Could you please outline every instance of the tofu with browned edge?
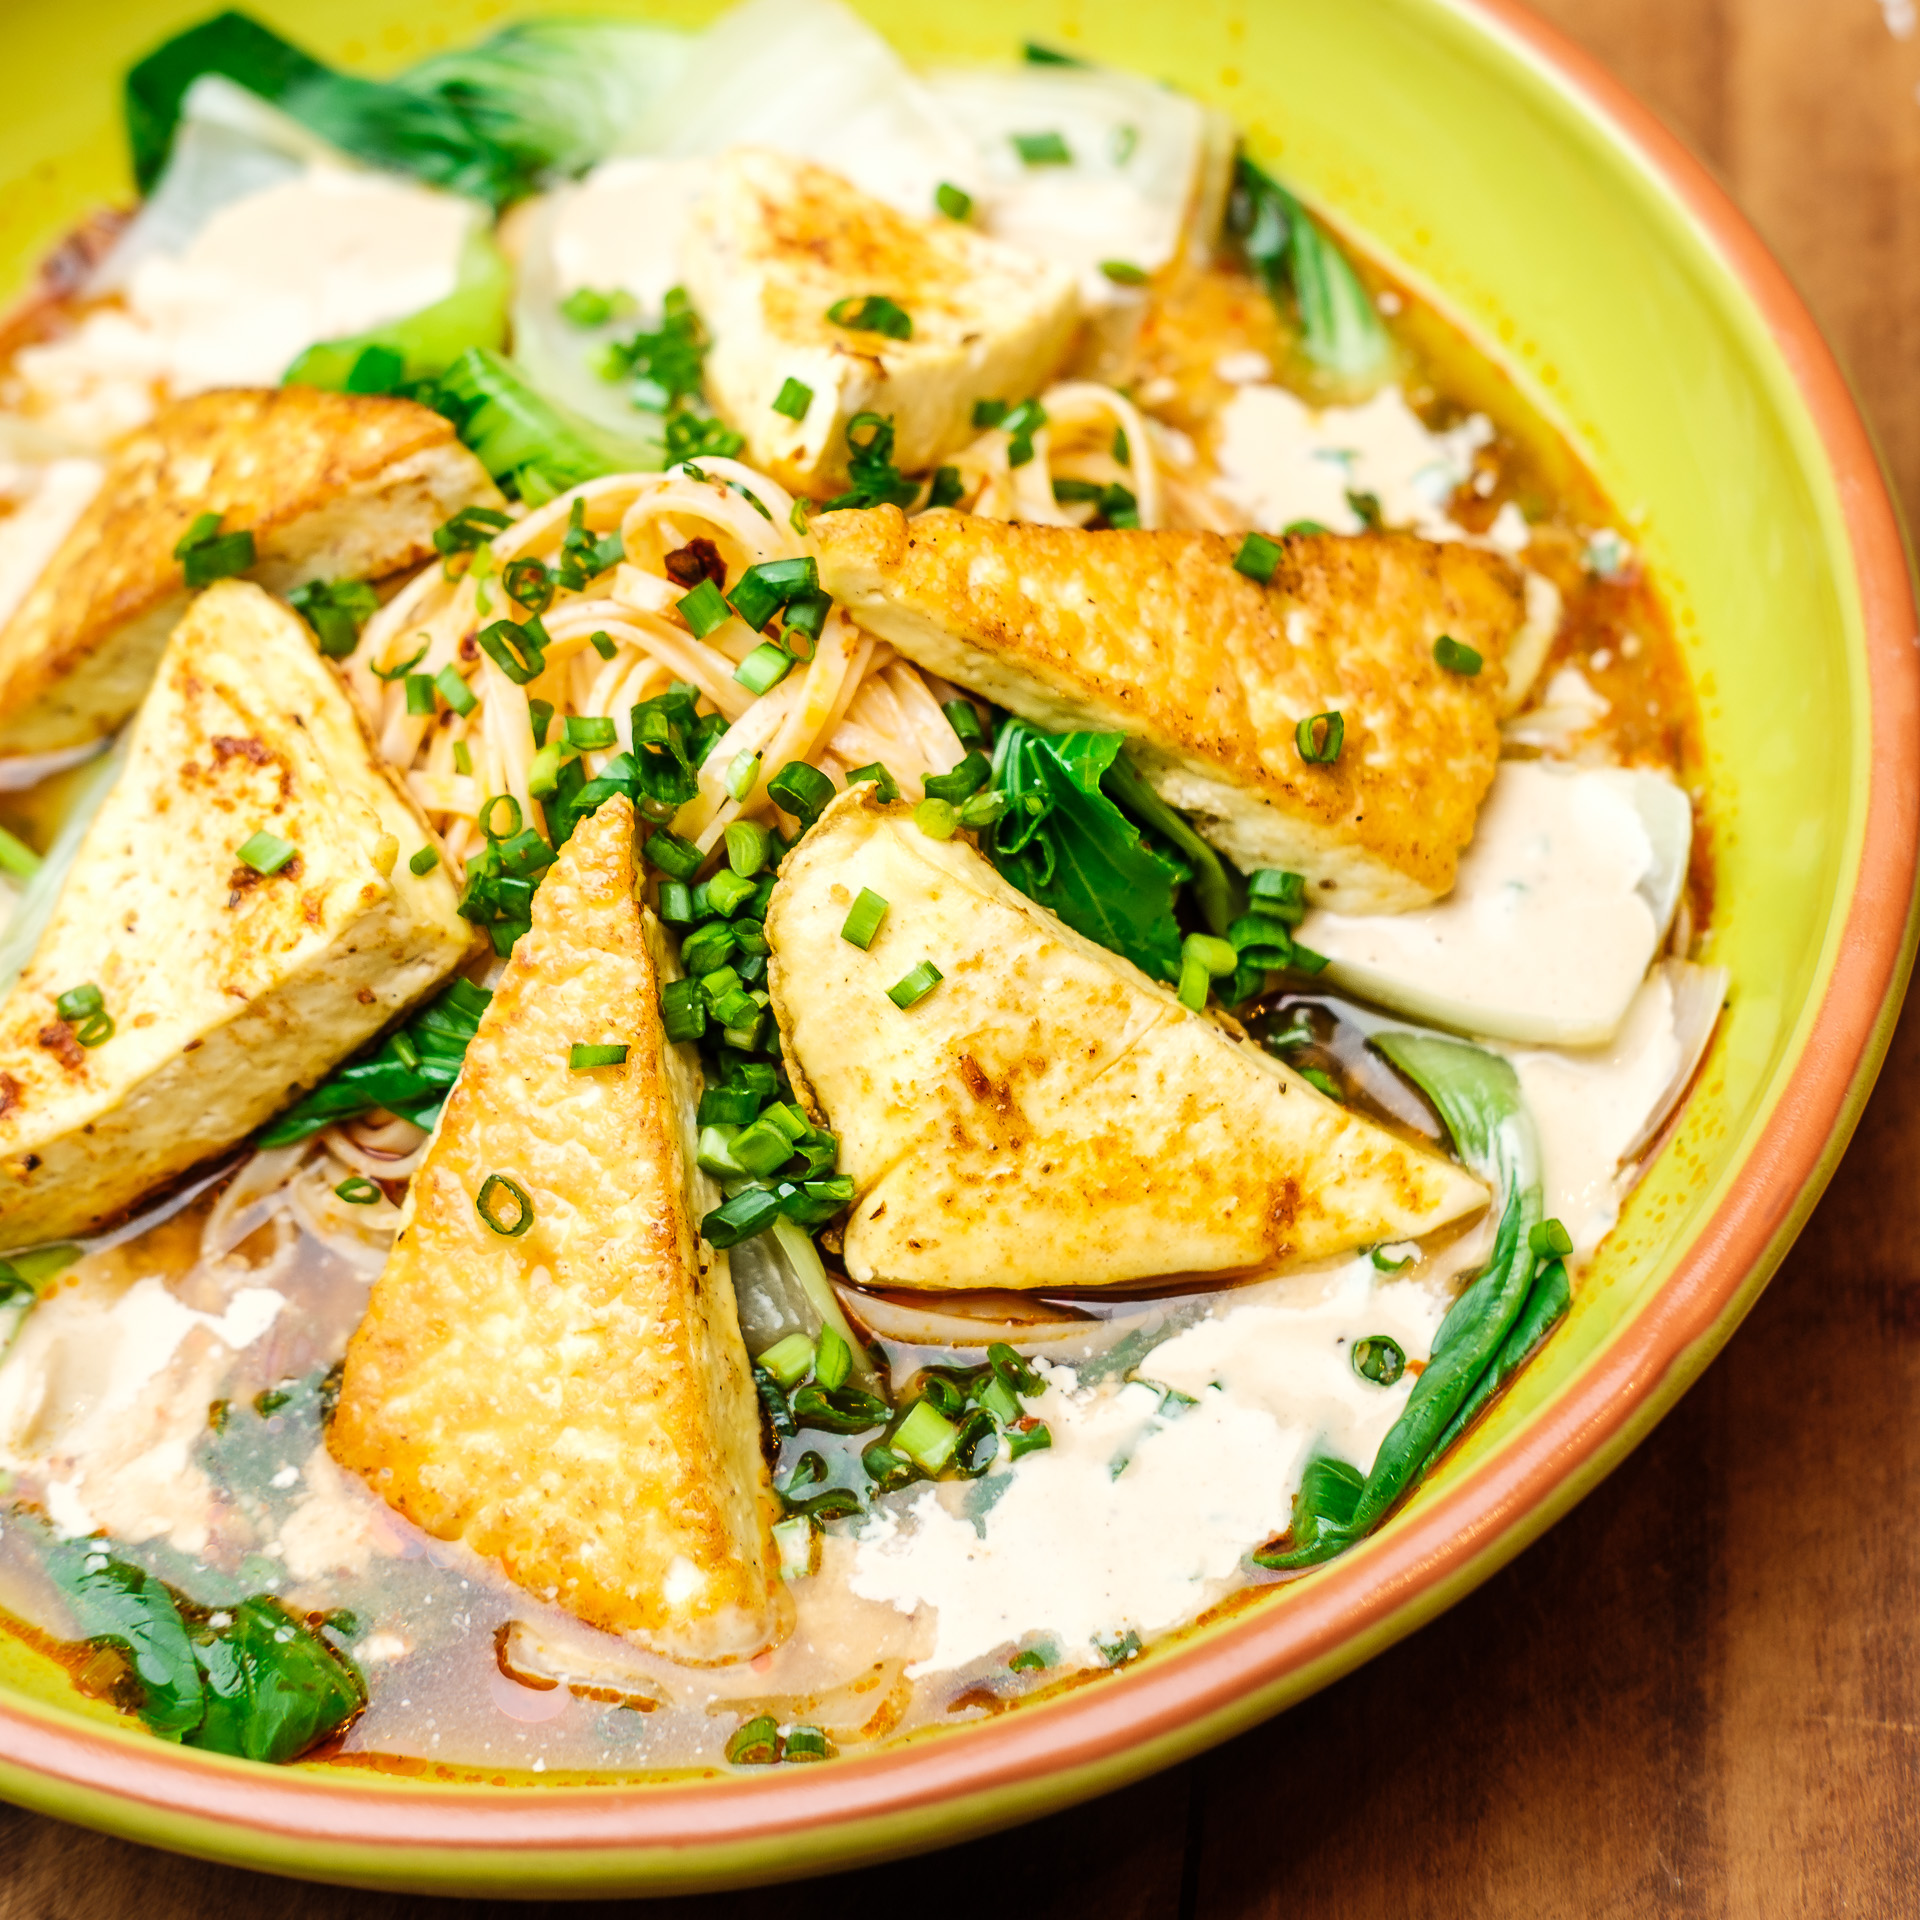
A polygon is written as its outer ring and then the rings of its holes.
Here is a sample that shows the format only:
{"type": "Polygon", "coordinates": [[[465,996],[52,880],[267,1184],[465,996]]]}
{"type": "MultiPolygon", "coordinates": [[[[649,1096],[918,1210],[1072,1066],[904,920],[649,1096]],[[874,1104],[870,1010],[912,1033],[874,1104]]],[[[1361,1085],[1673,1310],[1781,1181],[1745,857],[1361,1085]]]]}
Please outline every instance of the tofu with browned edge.
{"type": "Polygon", "coordinates": [[[636,905],[632,804],[619,796],[578,827],[534,896],[531,931],[518,942],[412,1185],[392,1252],[351,1346],[328,1443],[335,1457],[423,1530],[498,1561],[520,1586],[591,1624],[669,1656],[707,1664],[755,1656],[785,1634],[791,1616],[770,1534],[772,1494],[726,1255],[701,1240],[694,1219],[717,1199],[695,1165],[698,1069],[689,1047],[667,1041],[658,1002],[671,969],[658,923],[636,905]],[[626,1045],[624,1064],[574,1072],[568,1062],[574,1043],[626,1045]]]}
{"type": "Polygon", "coordinates": [[[1398,533],[1287,536],[1267,586],[1234,568],[1235,546],[1215,534],[1190,531],[1093,531],[1007,523],[941,511],[912,520],[886,507],[821,516],[814,524],[822,586],[864,627],[924,666],[1052,730],[1122,731],[1146,780],[1242,869],[1276,868],[1305,874],[1314,903],[1350,913],[1402,912],[1446,894],[1495,772],[1504,651],[1524,617],[1520,578],[1500,555],[1398,533]],[[1300,721],[1337,712],[1345,737],[1330,765],[1308,762],[1295,737],[1300,721]],[[1442,667],[1434,648],[1446,636],[1481,656],[1481,670],[1468,676],[1442,667]]]}
{"type": "Polygon", "coordinates": [[[407,862],[432,836],[375,755],[338,680],[298,618],[255,584],[231,581],[203,593],[174,633],[125,749],[127,760],[93,820],[32,957],[0,1008],[0,1246],[18,1247],[88,1231],[118,1216],[150,1190],[236,1144],[453,972],[471,950],[472,930],[457,913],[457,891],[443,869],[416,876],[407,862]],[[97,986],[112,1036],[82,1047],[86,1022],[61,1018],[55,1003],[66,991],[97,986]],[[260,831],[291,845],[295,852],[271,875],[240,862],[237,851],[260,831]]]}
{"type": "Polygon", "coordinates": [[[1124,960],[1086,940],[1007,884],[968,841],[924,836],[905,803],[883,804],[865,783],[838,797],[784,863],[767,912],[771,996],[795,1090],[840,1137],[839,1168],[856,1186],[843,1237],[846,1272],[860,1284],[941,1289],[1113,1286],[1176,1275],[1231,1277],[1429,1233],[1486,1205],[1486,1187],[1459,1167],[1356,1116],[1251,1044],[1238,1041],[1124,960]],[[876,936],[864,951],[840,934],[854,901],[867,889],[888,902],[876,936]],[[924,999],[902,1010],[886,990],[926,960],[943,976],[924,999]]]}
{"type": "Polygon", "coordinates": [[[1079,322],[1073,275],[947,219],[906,216],[823,167],[775,152],[743,147],[721,157],[690,225],[683,261],[689,291],[713,338],[704,373],[716,409],[747,438],[749,458],[789,486],[811,493],[838,493],[848,474],[847,427],[868,411],[893,422],[895,463],[904,471],[920,472],[974,437],[973,408],[980,399],[1019,401],[1046,385],[1062,362],[1079,322]],[[910,338],[835,323],[830,309],[852,319],[868,296],[880,296],[905,316],[910,338]],[[808,395],[797,419],[775,408],[791,381],[808,395]]]}
{"type": "Polygon", "coordinates": [[[33,755],[81,745],[117,729],[138,705],[189,595],[174,547],[201,513],[220,512],[223,531],[251,531],[257,559],[246,575],[279,594],[310,580],[374,580],[433,556],[432,532],[462,506],[501,504],[488,474],[442,416],[409,400],[295,388],[210,391],[171,405],[117,452],[99,489],[0,634],[0,755],[33,755]]]}

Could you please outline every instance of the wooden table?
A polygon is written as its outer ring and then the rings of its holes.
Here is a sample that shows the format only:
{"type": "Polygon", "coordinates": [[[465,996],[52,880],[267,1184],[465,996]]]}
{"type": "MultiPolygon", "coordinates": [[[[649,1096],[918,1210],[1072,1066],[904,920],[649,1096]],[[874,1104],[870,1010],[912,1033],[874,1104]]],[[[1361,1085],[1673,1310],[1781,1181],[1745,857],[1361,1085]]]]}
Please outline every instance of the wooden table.
{"type": "MultiPolygon", "coordinates": [[[[1281,1916],[1294,1920],[1549,1920],[1648,1915],[1905,1915],[1920,1911],[1920,1538],[1907,1504],[1920,1490],[1920,1001],[1902,1026],[1851,1153],[1791,1258],[1729,1350],[1646,1445],[1563,1525],[1441,1621],[1295,1711],[1190,1765],[1095,1804],[939,1858],[781,1891],[669,1903],[659,1911],[730,1920],[778,1907],[790,1920],[954,1906],[1039,1920],[1281,1916]]],[[[1541,10],[1608,62],[1715,165],[1805,289],[1856,380],[1911,517],[1920,504],[1920,38],[1894,39],[1875,0],[1540,0],[1541,10]]],[[[0,1807],[0,1920],[214,1920],[269,1912],[279,1920],[388,1920],[438,1903],[290,1885],[177,1859],[0,1807]]]]}

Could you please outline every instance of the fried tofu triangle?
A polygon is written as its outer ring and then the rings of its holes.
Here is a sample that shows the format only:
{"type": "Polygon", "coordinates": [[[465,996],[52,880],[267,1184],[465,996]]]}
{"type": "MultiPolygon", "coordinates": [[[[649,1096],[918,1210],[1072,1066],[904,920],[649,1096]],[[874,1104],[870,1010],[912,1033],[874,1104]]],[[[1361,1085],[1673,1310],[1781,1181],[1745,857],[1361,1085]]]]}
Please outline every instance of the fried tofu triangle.
{"type": "Polygon", "coordinates": [[[969,843],[921,835],[906,804],[883,805],[862,785],[838,798],[784,864],[767,913],[771,995],[794,1085],[841,1137],[840,1167],[856,1184],[843,1242],[846,1271],[858,1282],[935,1289],[1111,1286],[1170,1275],[1244,1273],[1425,1233],[1486,1205],[1488,1191],[1465,1171],[1351,1114],[1251,1044],[1241,1044],[1122,959],[1087,941],[1008,885],[969,843]],[[850,907],[865,888],[889,902],[877,936],[865,951],[840,937],[850,907]],[[886,990],[926,959],[944,976],[927,996],[903,1011],[886,990]]]}
{"type": "Polygon", "coordinates": [[[432,531],[463,505],[501,503],[486,472],[440,415],[409,400],[290,387],[274,390],[216,390],[167,408],[117,453],[97,494],[0,634],[0,755],[40,754],[83,744],[117,729],[143,698],[168,634],[186,608],[188,592],[174,548],[200,513],[219,511],[224,531],[251,531],[258,557],[248,576],[281,594],[308,580],[373,580],[433,556],[432,531]]]}
{"type": "Polygon", "coordinates": [[[519,1585],[593,1625],[675,1658],[710,1664],[754,1656],[784,1635],[791,1617],[770,1534],[772,1495],[727,1258],[697,1237],[693,1211],[715,1201],[694,1166],[697,1069],[686,1047],[667,1042],[657,1000],[669,968],[658,924],[634,904],[633,808],[616,797],[578,827],[535,896],[531,930],[517,945],[412,1186],[394,1247],[350,1348],[328,1444],[335,1457],[423,1530],[498,1560],[519,1585]],[[574,1043],[627,1045],[625,1065],[573,1072],[568,1053],[574,1043]],[[512,1190],[496,1185],[485,1202],[506,1233],[482,1216],[482,1188],[495,1175],[525,1191],[533,1218],[522,1230],[512,1190]]]}
{"type": "Polygon", "coordinates": [[[457,914],[457,891],[443,870],[416,876],[407,861],[431,836],[375,756],[344,693],[300,620],[256,585],[228,580],[203,593],[168,643],[155,685],[129,735],[125,763],[88,830],[30,961],[0,1008],[0,1247],[18,1247],[86,1231],[115,1217],[154,1187],[234,1145],[450,974],[471,950],[472,930],[457,914]],[[89,1036],[86,1018],[61,1016],[62,995],[93,985],[113,1031],[89,1036]],[[269,874],[239,860],[238,850],[260,832],[284,844],[284,860],[269,874]]]}
{"type": "Polygon", "coordinates": [[[1403,912],[1447,893],[1496,768],[1503,654],[1524,618],[1520,578],[1500,555],[1397,533],[1289,536],[1267,587],[1234,569],[1235,545],[1215,534],[1187,531],[1090,531],[1005,523],[940,511],[908,522],[896,507],[817,518],[821,583],[861,625],[917,662],[1050,729],[1125,731],[1140,769],[1159,793],[1245,871],[1269,866],[1304,873],[1317,903],[1351,913],[1403,912]],[[1308,763],[1295,739],[1298,722],[1329,711],[1341,714],[1345,739],[1331,765],[1308,763]],[[1444,635],[1476,651],[1485,664],[1471,677],[1441,668],[1433,650],[1444,635]]]}

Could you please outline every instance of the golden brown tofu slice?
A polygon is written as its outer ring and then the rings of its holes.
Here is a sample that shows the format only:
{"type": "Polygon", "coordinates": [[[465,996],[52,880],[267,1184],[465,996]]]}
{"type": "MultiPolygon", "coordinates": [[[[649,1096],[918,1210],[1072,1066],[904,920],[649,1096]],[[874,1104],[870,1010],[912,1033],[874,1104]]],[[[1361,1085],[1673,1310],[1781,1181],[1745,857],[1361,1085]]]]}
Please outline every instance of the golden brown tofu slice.
{"type": "Polygon", "coordinates": [[[823,167],[771,151],[743,147],[722,156],[690,226],[684,263],[689,289],[714,338],[705,373],[716,407],[748,440],[751,459],[796,489],[838,494],[848,473],[847,427],[863,411],[892,421],[895,461],[904,471],[922,471],[973,437],[973,406],[981,399],[1019,400],[1047,385],[1066,353],[1078,325],[1079,308],[1072,274],[945,218],[906,216],[823,167]],[[836,324],[830,310],[854,319],[870,295],[893,303],[887,330],[836,324]],[[798,420],[776,410],[775,403],[794,381],[811,396],[798,420]]]}
{"type": "Polygon", "coordinates": [[[1316,903],[1351,913],[1404,911],[1447,893],[1496,768],[1503,652],[1524,617],[1520,579],[1501,556],[1397,533],[1288,536],[1268,586],[1234,569],[1235,546],[1217,535],[1187,531],[1095,531],[1014,524],[940,511],[908,522],[897,507],[825,515],[815,521],[822,586],[863,626],[923,665],[1052,730],[1122,731],[1150,784],[1244,870],[1272,867],[1304,873],[1316,903]],[[1345,738],[1332,764],[1308,763],[1295,737],[1299,722],[1335,711],[1345,738]],[[1443,635],[1480,654],[1483,666],[1472,676],[1446,670],[1434,656],[1443,635]]]}
{"type": "Polygon", "coordinates": [[[632,805],[616,797],[578,827],[535,895],[531,932],[519,940],[411,1188],[393,1250],[351,1346],[328,1443],[333,1454],[419,1527],[499,1561],[518,1584],[593,1625],[675,1658],[711,1663],[754,1656],[781,1637],[790,1613],[770,1534],[771,1490],[726,1256],[698,1237],[695,1212],[715,1200],[694,1164],[698,1071],[688,1048],[668,1042],[657,1003],[668,966],[658,925],[635,904],[632,805]],[[574,1072],[568,1057],[574,1043],[626,1045],[624,1065],[574,1072]],[[511,1189],[496,1184],[485,1203],[507,1234],[482,1217],[482,1192],[495,1177],[525,1192],[532,1219],[522,1227],[511,1189]]]}
{"type": "Polygon", "coordinates": [[[433,530],[464,505],[501,503],[489,476],[442,416],[409,400],[299,388],[222,390],[191,397],[166,409],[117,453],[99,490],[0,633],[0,755],[40,754],[80,745],[115,730],[138,705],[189,595],[174,548],[199,514],[219,511],[224,531],[251,530],[258,558],[247,575],[280,594],[308,580],[373,580],[431,557],[433,530]]]}
{"type": "Polygon", "coordinates": [[[1087,941],[1008,885],[969,842],[923,836],[905,803],[881,804],[865,784],[839,797],[784,863],[767,912],[771,996],[794,1086],[840,1137],[839,1169],[856,1183],[843,1241],[846,1270],[856,1282],[927,1289],[1101,1287],[1173,1275],[1236,1275],[1424,1234],[1485,1205],[1487,1190],[1464,1170],[1351,1114],[1251,1044],[1239,1042],[1120,958],[1087,941]],[[888,902],[877,936],[864,951],[840,935],[851,906],[865,889],[888,902]],[[886,990],[926,960],[943,976],[926,998],[902,1010],[886,990]]]}
{"type": "Polygon", "coordinates": [[[222,582],[200,596],[169,642],[154,686],[129,736],[126,762],[88,830],[31,959],[0,1009],[0,1246],[18,1247],[89,1230],[122,1212],[149,1190],[238,1142],[450,974],[472,948],[446,872],[412,873],[407,860],[432,837],[375,755],[338,680],[298,617],[252,583],[222,582]],[[86,1021],[59,1016],[60,995],[97,986],[112,1035],[85,1046],[86,1021]],[[271,875],[240,862],[237,850],[263,831],[294,849],[271,875]]]}

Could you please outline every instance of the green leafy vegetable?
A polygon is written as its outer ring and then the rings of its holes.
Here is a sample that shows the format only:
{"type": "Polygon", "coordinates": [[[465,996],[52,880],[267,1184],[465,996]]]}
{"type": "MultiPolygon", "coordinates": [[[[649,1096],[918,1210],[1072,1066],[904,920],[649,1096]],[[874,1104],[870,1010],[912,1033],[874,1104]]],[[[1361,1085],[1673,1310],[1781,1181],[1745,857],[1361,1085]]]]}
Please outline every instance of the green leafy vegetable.
{"type": "Polygon", "coordinates": [[[1341,249],[1292,194],[1243,154],[1237,158],[1226,218],[1227,232],[1238,242],[1250,268],[1276,302],[1289,293],[1299,315],[1302,349],[1313,364],[1357,384],[1380,378],[1392,357],[1390,342],[1364,285],[1341,249]]]}
{"type": "Polygon", "coordinates": [[[292,1144],[333,1123],[382,1107],[422,1126],[431,1126],[452,1086],[492,994],[461,978],[367,1053],[345,1065],[261,1131],[257,1141],[263,1148],[292,1144]]]}
{"type": "Polygon", "coordinates": [[[1103,788],[1103,779],[1121,758],[1123,735],[1086,733],[1050,736],[1020,721],[1010,721],[999,733],[992,764],[993,783],[1006,800],[1006,810],[985,839],[990,858],[1011,883],[1081,933],[1129,959],[1157,979],[1176,980],[1181,966],[1181,933],[1173,912],[1176,890],[1189,877],[1188,870],[1152,846],[1103,788]]]}
{"type": "Polygon", "coordinates": [[[202,1686],[184,1623],[167,1586],[138,1568],[115,1560],[86,1543],[61,1542],[48,1552],[47,1566],[68,1604],[81,1638],[114,1647],[127,1657],[142,1694],[140,1713],[152,1731],[166,1739],[181,1741],[201,1724],[205,1710],[202,1686]]]}
{"type": "MultiPolygon", "coordinates": [[[[1354,1469],[1331,1470],[1301,1489],[1289,1545],[1254,1556],[1264,1567],[1297,1568],[1331,1557],[1364,1535],[1413,1484],[1505,1377],[1498,1372],[1517,1326],[1534,1318],[1527,1311],[1540,1262],[1529,1241],[1541,1217],[1541,1158],[1538,1138],[1512,1066],[1502,1057],[1462,1041],[1405,1031],[1377,1035],[1373,1044],[1422,1089],[1441,1115],[1464,1162],[1493,1183],[1502,1213],[1490,1261],[1453,1305],[1435,1336],[1431,1358],[1349,1504],[1346,1497],[1354,1469]]],[[[1554,1283],[1541,1295],[1541,1313],[1553,1312],[1554,1283]]]]}
{"type": "Polygon", "coordinates": [[[476,46],[433,57],[387,82],[339,73],[244,14],[229,10],[174,37],[131,68],[125,84],[126,123],[136,182],[143,193],[152,189],[170,154],[188,90],[203,75],[218,74],[244,87],[354,157],[499,206],[521,197],[549,178],[578,172],[605,153],[672,72],[673,35],[609,20],[552,20],[515,24],[476,46]]]}

